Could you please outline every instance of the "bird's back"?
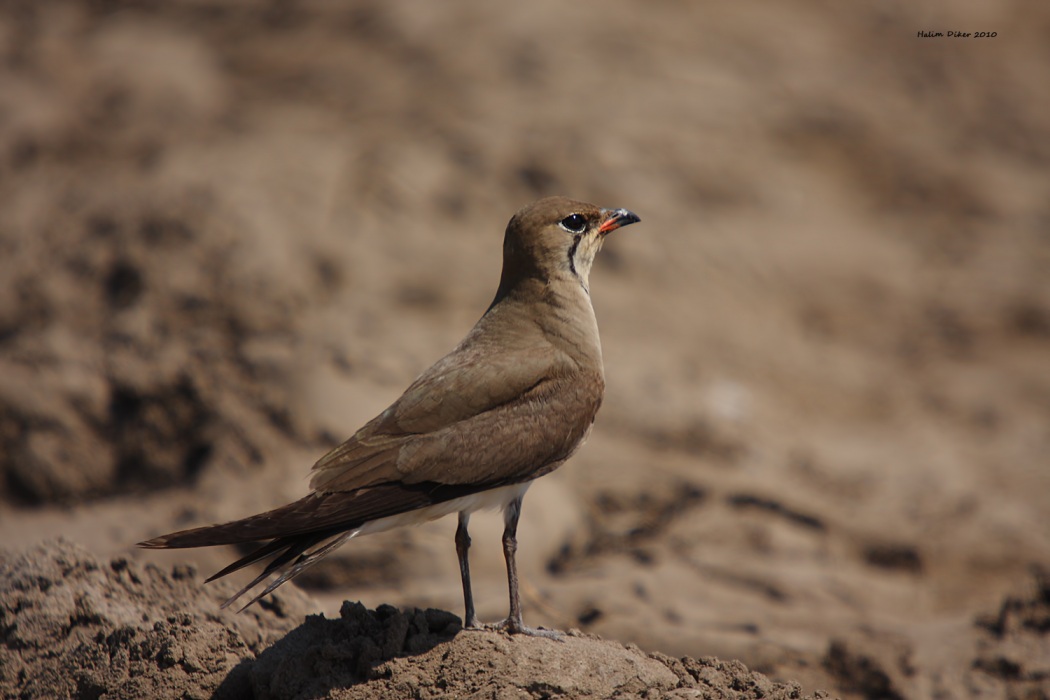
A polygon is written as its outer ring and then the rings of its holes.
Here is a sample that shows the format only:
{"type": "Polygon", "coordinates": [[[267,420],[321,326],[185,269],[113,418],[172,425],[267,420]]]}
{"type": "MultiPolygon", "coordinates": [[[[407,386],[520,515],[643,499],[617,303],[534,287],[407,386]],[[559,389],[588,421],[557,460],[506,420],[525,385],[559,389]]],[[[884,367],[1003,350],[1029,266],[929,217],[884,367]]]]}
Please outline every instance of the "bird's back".
{"type": "Polygon", "coordinates": [[[312,488],[328,491],[354,490],[385,481],[504,484],[537,477],[566,460],[584,439],[604,396],[604,380],[599,339],[589,298],[570,287],[561,293],[556,286],[498,297],[461,343],[416,379],[398,400],[315,466],[312,488]]]}

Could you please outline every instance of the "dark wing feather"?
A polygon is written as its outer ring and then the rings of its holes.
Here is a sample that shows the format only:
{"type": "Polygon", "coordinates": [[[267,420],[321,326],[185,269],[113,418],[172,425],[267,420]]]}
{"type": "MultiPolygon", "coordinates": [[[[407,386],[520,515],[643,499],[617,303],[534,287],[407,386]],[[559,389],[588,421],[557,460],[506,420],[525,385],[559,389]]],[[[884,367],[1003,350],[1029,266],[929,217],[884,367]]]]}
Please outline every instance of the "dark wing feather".
{"type": "Polygon", "coordinates": [[[195,528],[165,535],[139,543],[140,547],[157,549],[184,548],[248,543],[271,539],[283,539],[329,531],[341,532],[355,529],[369,521],[417,509],[490,488],[486,485],[466,486],[453,486],[429,482],[415,484],[385,484],[352,492],[313,493],[297,501],[270,511],[223,524],[195,528]]]}

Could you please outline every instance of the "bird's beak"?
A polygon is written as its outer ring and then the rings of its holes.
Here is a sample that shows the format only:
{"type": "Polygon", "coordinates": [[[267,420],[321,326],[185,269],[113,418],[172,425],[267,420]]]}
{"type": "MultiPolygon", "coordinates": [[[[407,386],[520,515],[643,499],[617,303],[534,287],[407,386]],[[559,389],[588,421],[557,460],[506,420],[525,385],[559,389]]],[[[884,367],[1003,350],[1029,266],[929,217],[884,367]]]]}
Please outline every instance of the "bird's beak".
{"type": "Polygon", "coordinates": [[[621,208],[613,210],[604,209],[602,212],[604,219],[599,228],[599,233],[604,235],[618,228],[635,223],[640,221],[640,217],[626,209],[621,208]]]}

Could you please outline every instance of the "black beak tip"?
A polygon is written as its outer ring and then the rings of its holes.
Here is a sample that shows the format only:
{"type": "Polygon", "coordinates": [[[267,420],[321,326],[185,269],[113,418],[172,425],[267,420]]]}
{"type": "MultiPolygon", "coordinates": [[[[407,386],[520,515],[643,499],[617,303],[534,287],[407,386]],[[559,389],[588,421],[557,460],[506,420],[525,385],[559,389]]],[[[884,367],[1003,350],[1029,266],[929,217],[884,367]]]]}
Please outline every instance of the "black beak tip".
{"type": "Polygon", "coordinates": [[[642,221],[639,216],[633,212],[626,209],[617,210],[619,225],[620,227],[635,223],[642,221]]]}
{"type": "Polygon", "coordinates": [[[607,217],[600,227],[601,233],[607,233],[618,228],[639,222],[641,220],[639,216],[633,212],[623,208],[612,210],[607,210],[607,217]]]}

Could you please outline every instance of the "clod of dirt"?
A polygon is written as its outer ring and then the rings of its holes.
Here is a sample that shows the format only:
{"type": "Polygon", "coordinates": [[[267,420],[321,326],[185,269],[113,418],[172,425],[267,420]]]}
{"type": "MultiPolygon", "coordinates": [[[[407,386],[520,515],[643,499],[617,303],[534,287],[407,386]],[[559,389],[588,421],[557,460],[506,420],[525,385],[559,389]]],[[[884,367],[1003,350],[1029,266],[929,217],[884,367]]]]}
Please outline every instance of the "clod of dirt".
{"type": "Polygon", "coordinates": [[[972,663],[974,674],[985,676],[982,680],[983,684],[1000,687],[1006,697],[1042,698],[1050,697],[1050,570],[1037,566],[1033,572],[1033,581],[1025,594],[1007,596],[996,614],[977,617],[976,626],[984,632],[978,642],[978,653],[972,663]]]}
{"type": "Polygon", "coordinates": [[[256,654],[295,626],[311,606],[305,595],[292,587],[276,596],[266,605],[239,615],[220,610],[221,601],[235,590],[231,583],[205,586],[192,568],[180,565],[168,572],[150,564],[144,566],[123,558],[101,561],[77,545],[61,539],[47,542],[18,555],[4,555],[0,561],[0,696],[26,699],[63,697],[162,698],[251,697],[246,673],[256,654]]]}

